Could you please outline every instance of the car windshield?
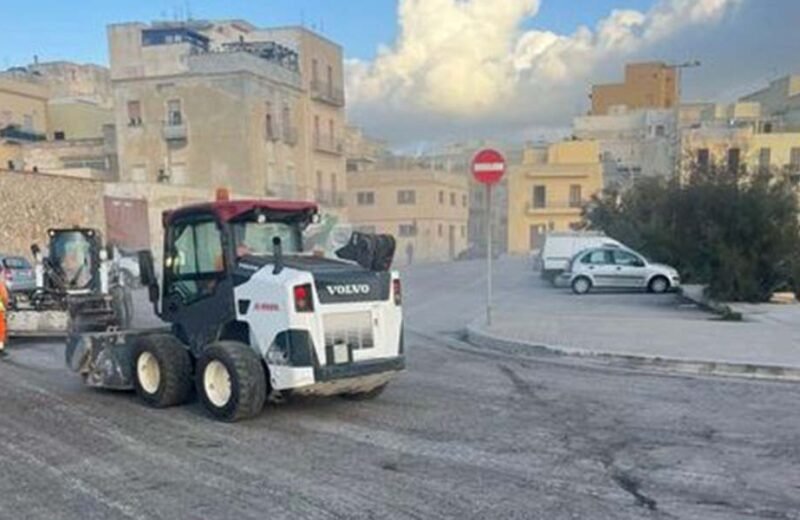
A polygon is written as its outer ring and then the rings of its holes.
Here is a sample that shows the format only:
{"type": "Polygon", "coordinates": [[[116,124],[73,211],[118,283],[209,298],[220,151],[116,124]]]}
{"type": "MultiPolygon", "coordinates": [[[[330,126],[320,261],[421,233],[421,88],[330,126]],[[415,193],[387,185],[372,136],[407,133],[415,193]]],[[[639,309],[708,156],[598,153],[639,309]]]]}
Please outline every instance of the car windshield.
{"type": "Polygon", "coordinates": [[[236,244],[236,257],[240,258],[246,255],[253,255],[260,256],[273,254],[273,240],[276,236],[281,239],[282,249],[285,254],[297,254],[303,251],[300,231],[297,225],[280,222],[260,222],[256,218],[252,220],[240,221],[233,224],[234,233],[236,244]]]}
{"type": "Polygon", "coordinates": [[[3,266],[8,269],[17,270],[30,269],[31,265],[26,259],[19,257],[10,257],[3,260],[3,266]]]}

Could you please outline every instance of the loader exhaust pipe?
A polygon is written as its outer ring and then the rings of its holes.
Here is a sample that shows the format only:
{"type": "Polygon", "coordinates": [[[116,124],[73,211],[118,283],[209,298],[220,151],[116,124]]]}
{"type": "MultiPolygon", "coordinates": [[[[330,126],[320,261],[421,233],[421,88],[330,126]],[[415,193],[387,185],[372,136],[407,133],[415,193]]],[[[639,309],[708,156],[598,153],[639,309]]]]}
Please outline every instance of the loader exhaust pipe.
{"type": "Polygon", "coordinates": [[[272,239],[273,247],[273,253],[275,261],[275,267],[274,265],[273,275],[278,275],[284,269],[283,260],[282,245],[281,238],[276,236],[272,239]]]}

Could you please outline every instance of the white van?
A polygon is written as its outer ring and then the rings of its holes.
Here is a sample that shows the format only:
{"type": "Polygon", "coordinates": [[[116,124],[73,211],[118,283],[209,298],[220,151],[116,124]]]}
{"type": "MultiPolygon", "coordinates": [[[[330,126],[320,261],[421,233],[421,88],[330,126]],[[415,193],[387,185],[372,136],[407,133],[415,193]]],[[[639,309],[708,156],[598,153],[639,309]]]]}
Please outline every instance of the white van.
{"type": "Polygon", "coordinates": [[[553,232],[548,234],[539,256],[538,266],[541,272],[541,277],[554,283],[560,274],[565,271],[571,259],[580,252],[587,249],[608,246],[622,247],[621,243],[607,236],[601,232],[592,232],[582,231],[580,232],[553,232]]]}

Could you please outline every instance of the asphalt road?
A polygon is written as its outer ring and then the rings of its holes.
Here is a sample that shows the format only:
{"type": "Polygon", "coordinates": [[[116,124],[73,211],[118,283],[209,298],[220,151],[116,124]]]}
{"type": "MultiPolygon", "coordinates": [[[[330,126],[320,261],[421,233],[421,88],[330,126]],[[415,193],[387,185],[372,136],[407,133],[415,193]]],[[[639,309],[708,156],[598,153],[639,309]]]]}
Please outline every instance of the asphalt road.
{"type": "MultiPolygon", "coordinates": [[[[652,374],[618,366],[555,358],[518,357],[477,350],[457,340],[459,325],[481,308],[482,287],[478,262],[413,269],[406,277],[406,307],[408,318],[409,369],[375,402],[354,403],[336,399],[301,400],[268,406],[257,420],[231,425],[210,421],[197,403],[161,412],[140,406],[133,396],[89,390],[63,368],[62,346],[54,342],[16,344],[11,361],[0,364],[0,519],[146,519],[451,518],[631,519],[636,518],[723,519],[800,519],[800,385],[652,374]]],[[[499,285],[519,283],[500,262],[499,285]]]]}

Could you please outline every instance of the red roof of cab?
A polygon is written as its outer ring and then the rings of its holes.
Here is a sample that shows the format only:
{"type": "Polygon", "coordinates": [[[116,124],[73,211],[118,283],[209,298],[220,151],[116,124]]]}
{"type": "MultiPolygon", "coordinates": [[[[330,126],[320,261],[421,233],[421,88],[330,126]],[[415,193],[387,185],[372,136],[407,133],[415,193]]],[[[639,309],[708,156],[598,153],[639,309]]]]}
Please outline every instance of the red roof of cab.
{"type": "Polygon", "coordinates": [[[166,224],[172,217],[201,212],[214,212],[222,221],[229,221],[241,215],[258,209],[266,211],[291,213],[296,212],[310,212],[314,213],[318,211],[317,203],[301,201],[269,200],[253,200],[243,200],[221,201],[184,206],[174,210],[168,210],[163,213],[163,220],[166,224]]]}

